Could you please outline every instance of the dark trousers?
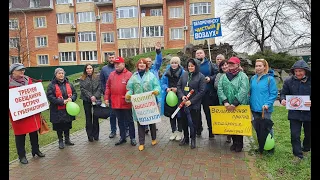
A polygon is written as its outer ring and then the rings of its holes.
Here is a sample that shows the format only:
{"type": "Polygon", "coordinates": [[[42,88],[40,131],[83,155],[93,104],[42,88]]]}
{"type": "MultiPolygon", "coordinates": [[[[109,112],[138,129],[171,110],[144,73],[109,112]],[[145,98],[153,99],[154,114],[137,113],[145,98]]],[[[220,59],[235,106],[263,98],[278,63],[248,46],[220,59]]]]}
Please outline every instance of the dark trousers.
{"type": "MultiPolygon", "coordinates": [[[[116,124],[116,116],[112,108],[111,107],[111,106],[110,106],[110,121],[111,132],[116,133],[117,129],[116,124]]],[[[111,105],[111,101],[110,99],[109,102],[110,104],[111,105]]]]}
{"type": "Polygon", "coordinates": [[[200,112],[200,110],[198,110],[190,109],[190,111],[192,122],[188,122],[187,114],[186,113],[184,108],[183,108],[180,110],[181,114],[181,118],[184,135],[184,138],[189,138],[189,133],[188,126],[190,130],[190,138],[195,138],[196,136],[196,130],[197,124],[199,120],[200,112]]]}
{"type": "Polygon", "coordinates": [[[180,116],[178,119],[176,116],[172,119],[170,116],[170,124],[172,129],[172,133],[173,133],[177,130],[180,132],[182,132],[182,122],[180,116]]]}
{"type": "MultiPolygon", "coordinates": [[[[208,91],[206,91],[206,92],[202,98],[202,102],[201,102],[203,110],[204,110],[205,115],[207,123],[209,134],[212,134],[212,128],[211,117],[209,105],[210,106],[214,105],[214,96],[208,91]]],[[[200,119],[198,119],[198,122],[197,131],[201,132],[203,130],[202,121],[202,117],[200,113],[200,119]]]]}
{"type": "Polygon", "coordinates": [[[65,140],[70,140],[70,129],[66,129],[64,130],[57,130],[57,135],[59,140],[62,141],[63,139],[63,133],[65,137],[65,140]]]}
{"type": "MultiPolygon", "coordinates": [[[[21,134],[23,135],[15,135],[15,139],[17,151],[19,158],[20,159],[26,156],[25,145],[25,138],[26,134],[21,134]]],[[[39,151],[38,136],[38,132],[36,131],[29,133],[29,135],[32,151],[33,152],[35,153],[39,151]]]]}
{"type": "Polygon", "coordinates": [[[130,139],[135,139],[135,129],[132,114],[132,109],[113,109],[113,110],[115,113],[118,120],[118,126],[120,130],[120,135],[121,139],[126,139],[126,126],[130,127],[129,128],[129,131],[130,139]]]}
{"type": "Polygon", "coordinates": [[[85,111],[86,123],[86,131],[88,138],[92,138],[99,139],[99,118],[93,115],[92,106],[91,102],[83,101],[84,111],[85,111]]]}
{"type": "Polygon", "coordinates": [[[235,147],[239,147],[243,148],[243,136],[241,135],[231,135],[232,141],[233,141],[233,145],[237,146],[235,147]]]}
{"type": "MultiPolygon", "coordinates": [[[[145,143],[145,128],[147,127],[144,127],[149,125],[140,125],[139,121],[138,123],[137,121],[138,127],[139,143],[140,145],[144,145],[145,143]]],[[[156,125],[154,124],[150,124],[149,127],[150,127],[151,135],[152,140],[155,140],[156,138],[156,125]]]]}
{"type": "Polygon", "coordinates": [[[307,151],[309,151],[311,147],[311,122],[308,122],[296,120],[290,120],[290,121],[291,141],[293,153],[296,156],[301,157],[299,158],[303,157],[300,138],[301,132],[301,128],[303,125],[304,132],[303,149],[307,151]]]}

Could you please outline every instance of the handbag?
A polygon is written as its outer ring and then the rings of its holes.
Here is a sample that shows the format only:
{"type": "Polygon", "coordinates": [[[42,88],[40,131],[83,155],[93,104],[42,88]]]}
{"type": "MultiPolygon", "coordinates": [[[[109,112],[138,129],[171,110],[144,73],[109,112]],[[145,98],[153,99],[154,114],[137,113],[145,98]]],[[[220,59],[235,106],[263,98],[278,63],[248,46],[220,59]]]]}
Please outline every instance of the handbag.
{"type": "Polygon", "coordinates": [[[110,117],[110,109],[108,106],[107,108],[105,104],[100,104],[102,105],[93,105],[93,116],[104,119],[106,119],[110,117]]]}
{"type": "Polygon", "coordinates": [[[44,134],[48,133],[49,131],[50,130],[48,125],[46,121],[42,115],[40,115],[41,119],[40,121],[40,125],[39,134],[43,135],[44,134]]]}

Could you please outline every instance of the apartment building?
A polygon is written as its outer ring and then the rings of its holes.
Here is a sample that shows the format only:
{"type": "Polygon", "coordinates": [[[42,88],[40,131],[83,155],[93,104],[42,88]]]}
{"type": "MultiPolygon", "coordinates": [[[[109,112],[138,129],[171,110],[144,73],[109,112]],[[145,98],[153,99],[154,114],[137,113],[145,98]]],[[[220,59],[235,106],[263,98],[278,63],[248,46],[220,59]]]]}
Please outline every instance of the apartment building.
{"type": "MultiPolygon", "coordinates": [[[[154,51],[154,46],[156,42],[161,42],[163,48],[182,48],[188,43],[196,44],[203,43],[203,41],[197,41],[193,39],[192,21],[210,18],[214,17],[214,0],[27,0],[23,1],[19,0],[9,0],[9,64],[21,61],[28,67],[38,66],[77,65],[89,63],[95,64],[100,63],[106,60],[108,53],[112,52],[119,56],[125,57],[132,56],[145,52],[154,51]]],[[[214,39],[209,42],[214,43],[214,39]]]]}

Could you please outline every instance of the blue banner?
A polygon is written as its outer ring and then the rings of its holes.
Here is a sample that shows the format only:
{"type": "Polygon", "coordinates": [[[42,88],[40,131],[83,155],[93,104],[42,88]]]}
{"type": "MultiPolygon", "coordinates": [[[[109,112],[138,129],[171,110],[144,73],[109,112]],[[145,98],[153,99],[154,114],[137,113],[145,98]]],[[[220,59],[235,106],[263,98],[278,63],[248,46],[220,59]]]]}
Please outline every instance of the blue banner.
{"type": "Polygon", "coordinates": [[[217,37],[222,36],[220,18],[210,18],[212,19],[208,19],[192,21],[194,36],[194,40],[198,40],[202,39],[213,38],[217,37]]]}

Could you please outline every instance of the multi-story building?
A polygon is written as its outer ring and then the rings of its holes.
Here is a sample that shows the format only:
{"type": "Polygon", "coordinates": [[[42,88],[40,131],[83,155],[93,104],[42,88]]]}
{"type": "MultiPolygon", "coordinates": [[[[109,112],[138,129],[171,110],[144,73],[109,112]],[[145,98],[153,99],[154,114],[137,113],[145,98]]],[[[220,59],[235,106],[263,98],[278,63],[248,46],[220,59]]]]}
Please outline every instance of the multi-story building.
{"type": "MultiPolygon", "coordinates": [[[[214,17],[214,0],[27,0],[23,1],[19,0],[9,0],[9,64],[16,62],[23,62],[28,67],[37,66],[76,65],[89,63],[96,64],[105,61],[108,53],[113,52],[118,56],[127,57],[154,50],[154,46],[156,42],[160,42],[164,48],[182,48],[188,43],[196,44],[203,43],[203,41],[195,41],[193,37],[192,26],[192,21],[210,18],[214,17]]],[[[210,43],[214,43],[213,39],[210,43]]]]}

